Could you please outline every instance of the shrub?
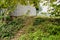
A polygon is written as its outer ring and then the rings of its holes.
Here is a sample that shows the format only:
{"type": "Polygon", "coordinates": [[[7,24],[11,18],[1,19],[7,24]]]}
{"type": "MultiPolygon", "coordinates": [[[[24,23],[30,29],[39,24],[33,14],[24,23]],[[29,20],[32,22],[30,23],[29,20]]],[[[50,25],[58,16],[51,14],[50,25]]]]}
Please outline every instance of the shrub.
{"type": "Polygon", "coordinates": [[[35,21],[34,19],[33,25],[38,25],[45,21],[44,19],[40,18],[35,18],[35,21]]]}
{"type": "Polygon", "coordinates": [[[16,19],[12,21],[8,22],[8,24],[7,24],[3,22],[4,23],[0,22],[0,38],[3,38],[1,39],[8,37],[6,38],[11,38],[11,36],[15,36],[14,35],[17,31],[23,27],[24,27],[23,22],[24,24],[24,20],[20,18],[21,19],[16,19]]]}

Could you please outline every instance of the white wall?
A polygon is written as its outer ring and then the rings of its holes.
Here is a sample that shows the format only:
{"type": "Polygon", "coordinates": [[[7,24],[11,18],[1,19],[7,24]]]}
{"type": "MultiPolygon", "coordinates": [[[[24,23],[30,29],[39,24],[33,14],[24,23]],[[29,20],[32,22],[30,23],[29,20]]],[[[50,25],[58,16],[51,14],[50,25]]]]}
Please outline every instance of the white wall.
{"type": "Polygon", "coordinates": [[[36,16],[36,8],[28,5],[29,6],[17,5],[17,7],[15,11],[10,15],[15,16],[19,16],[26,15],[26,14],[29,16],[36,16]],[[29,9],[29,11],[28,15],[27,13],[29,9]]]}

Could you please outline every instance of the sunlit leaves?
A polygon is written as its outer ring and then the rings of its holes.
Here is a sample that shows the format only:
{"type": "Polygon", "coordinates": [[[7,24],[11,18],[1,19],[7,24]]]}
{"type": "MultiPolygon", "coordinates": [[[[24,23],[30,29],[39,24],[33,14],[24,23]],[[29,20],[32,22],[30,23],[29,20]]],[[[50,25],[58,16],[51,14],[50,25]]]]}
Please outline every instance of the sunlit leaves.
{"type": "Polygon", "coordinates": [[[56,0],[50,0],[51,3],[58,1],[56,0]]]}

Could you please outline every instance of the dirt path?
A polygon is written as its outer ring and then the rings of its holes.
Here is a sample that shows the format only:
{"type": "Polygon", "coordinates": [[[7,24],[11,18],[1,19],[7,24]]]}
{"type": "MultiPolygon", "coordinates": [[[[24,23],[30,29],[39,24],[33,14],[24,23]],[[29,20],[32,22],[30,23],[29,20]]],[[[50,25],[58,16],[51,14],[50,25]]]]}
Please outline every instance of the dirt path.
{"type": "Polygon", "coordinates": [[[31,26],[32,24],[33,19],[31,18],[27,18],[27,20],[25,20],[25,26],[17,32],[15,36],[13,36],[15,37],[10,40],[18,40],[19,37],[26,32],[26,30],[30,24],[31,26]]]}
{"type": "Polygon", "coordinates": [[[10,40],[18,40],[18,39],[21,35],[25,33],[25,31],[26,27],[23,28],[17,32],[15,36],[13,36],[15,37],[10,40]]]}

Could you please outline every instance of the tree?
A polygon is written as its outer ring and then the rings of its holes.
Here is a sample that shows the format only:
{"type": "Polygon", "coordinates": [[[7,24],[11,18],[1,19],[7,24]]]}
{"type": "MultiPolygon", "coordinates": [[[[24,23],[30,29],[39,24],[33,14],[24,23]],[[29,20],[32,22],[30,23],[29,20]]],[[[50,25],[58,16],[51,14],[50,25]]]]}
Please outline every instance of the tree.
{"type": "MultiPolygon", "coordinates": [[[[49,13],[51,14],[52,17],[54,14],[54,17],[60,17],[60,1],[56,0],[50,0],[50,7],[53,7],[52,11],[54,12],[49,13]],[[54,10],[55,11],[53,11],[53,10],[54,10]]],[[[51,10],[50,9],[50,11],[51,11],[51,10]]]]}

